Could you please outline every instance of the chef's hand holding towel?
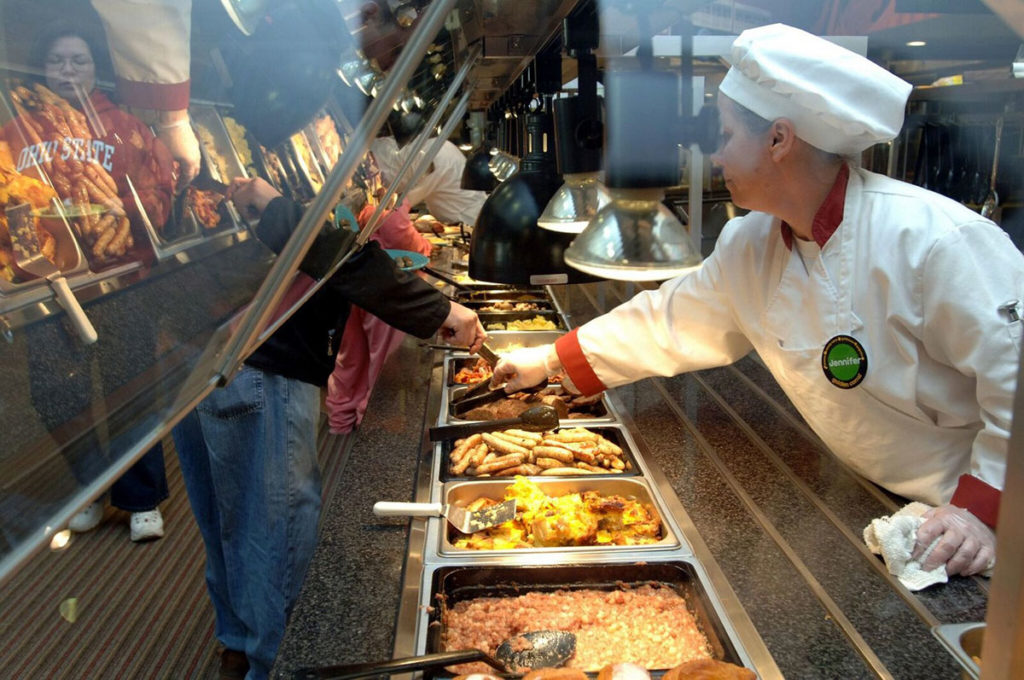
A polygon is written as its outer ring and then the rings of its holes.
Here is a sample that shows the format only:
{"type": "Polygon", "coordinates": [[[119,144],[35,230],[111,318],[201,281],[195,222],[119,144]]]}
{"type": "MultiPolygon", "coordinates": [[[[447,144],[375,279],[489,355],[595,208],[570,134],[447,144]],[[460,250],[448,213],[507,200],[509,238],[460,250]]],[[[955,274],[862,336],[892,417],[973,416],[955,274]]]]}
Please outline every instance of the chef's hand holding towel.
{"type": "Polygon", "coordinates": [[[873,553],[882,555],[889,572],[896,576],[909,590],[916,591],[937,583],[948,582],[948,574],[968,575],[978,573],[989,577],[994,563],[994,553],[991,548],[995,543],[991,530],[965,510],[948,505],[935,508],[913,501],[892,515],[875,519],[863,530],[864,541],[873,553]]]}

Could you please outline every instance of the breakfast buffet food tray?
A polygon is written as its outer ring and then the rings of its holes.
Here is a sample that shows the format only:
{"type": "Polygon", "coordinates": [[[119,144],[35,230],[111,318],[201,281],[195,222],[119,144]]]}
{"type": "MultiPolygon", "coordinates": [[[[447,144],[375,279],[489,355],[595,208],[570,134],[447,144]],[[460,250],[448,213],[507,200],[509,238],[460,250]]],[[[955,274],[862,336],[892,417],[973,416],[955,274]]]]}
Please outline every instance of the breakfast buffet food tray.
{"type": "MultiPolygon", "coordinates": [[[[556,397],[567,403],[568,414],[559,417],[565,426],[572,424],[585,425],[589,423],[608,423],[617,421],[604,394],[586,398],[570,394],[558,383],[549,383],[539,390],[537,388],[514,393],[507,398],[522,400],[524,404],[535,405],[551,398],[542,396],[553,391],[556,397]]],[[[458,401],[473,385],[452,385],[443,392],[444,399],[439,420],[439,424],[451,424],[491,420],[501,417],[516,417],[522,408],[502,416],[501,410],[494,410],[486,417],[480,417],[481,411],[495,408],[498,402],[481,405],[469,410],[475,397],[470,396],[465,404],[458,401]]]]}
{"type": "MultiPolygon", "coordinates": [[[[415,500],[484,510],[505,500],[516,499],[516,518],[473,534],[462,534],[440,516],[413,521],[394,648],[398,657],[445,651],[449,609],[468,599],[525,593],[585,590],[578,595],[588,606],[601,600],[601,590],[618,600],[617,590],[654,587],[679,593],[705,641],[709,657],[753,669],[770,657],[714,562],[704,565],[689,534],[693,527],[660,470],[648,468],[612,399],[602,394],[603,420],[560,420],[556,434],[586,427],[623,451],[621,461],[630,463],[628,471],[580,476],[524,475],[469,477],[450,468],[471,446],[453,454],[457,438],[432,442],[418,472],[415,500]]],[[[430,410],[424,424],[459,426],[483,423],[454,418],[452,396],[467,389],[466,384],[454,384],[454,375],[462,368],[485,374],[476,365],[477,358],[462,350],[444,349],[431,378],[430,410]]],[[[555,342],[565,330],[548,331],[489,331],[487,344],[497,353],[555,342]]],[[[547,288],[525,290],[492,286],[488,291],[447,291],[465,301],[528,298],[563,314],[547,288]]],[[[496,464],[509,453],[483,439],[484,429],[475,445],[491,448],[480,462],[496,464]]],[[[461,667],[428,671],[423,677],[451,677],[480,669],[461,667]]],[[[495,603],[499,610],[518,615],[520,603],[495,603]]],[[[523,431],[501,429],[506,441],[527,437],[523,431]]],[[[656,679],[670,666],[645,664],[656,679]]],[[[676,600],[673,618],[680,615],[676,600]]],[[[576,441],[577,432],[564,441],[576,441]]]]}
{"type": "Polygon", "coordinates": [[[516,430],[482,432],[475,436],[438,442],[440,465],[438,477],[443,482],[470,479],[502,478],[509,479],[511,475],[550,477],[576,477],[580,478],[633,476],[639,473],[633,446],[624,429],[616,426],[602,427],[580,422],[563,420],[560,427],[550,432],[534,433],[532,438],[516,430]],[[483,456],[494,453],[492,463],[482,463],[483,456]],[[474,455],[478,456],[480,472],[469,459],[474,455]]]}
{"type": "MultiPolygon", "coordinates": [[[[529,596],[541,598],[584,595],[583,591],[606,595],[607,605],[593,615],[586,612],[575,612],[567,617],[557,616],[555,620],[564,620],[577,636],[588,636],[583,627],[593,629],[595,619],[618,631],[630,630],[632,635],[656,634],[675,621],[657,621],[658,612],[652,613],[654,620],[614,620],[614,608],[619,594],[628,591],[660,591],[668,598],[681,598],[679,612],[673,619],[686,618],[694,635],[676,643],[678,647],[699,647],[703,656],[754,669],[751,660],[702,566],[695,559],[652,556],[639,563],[631,560],[611,559],[599,564],[512,564],[496,562],[452,562],[427,566],[422,575],[417,611],[416,654],[450,651],[446,643],[453,611],[477,601],[487,601],[498,617],[503,600],[529,596]]],[[[424,678],[450,678],[456,674],[450,669],[439,669],[426,674],[424,678]]],[[[669,669],[658,665],[647,669],[655,677],[669,669]]],[[[501,631],[502,621],[480,622],[501,631]]],[[[665,643],[646,644],[641,647],[662,650],[665,643]]],[[[690,652],[679,650],[679,658],[687,656],[690,652]]],[[[630,640],[622,639],[622,646],[628,645],[630,640]]]]}
{"type": "Polygon", "coordinates": [[[486,555],[502,555],[515,559],[520,556],[558,554],[574,560],[583,555],[613,555],[617,553],[637,554],[680,547],[679,532],[645,479],[638,477],[623,477],[594,476],[585,478],[550,478],[484,479],[444,483],[441,503],[467,506],[481,498],[500,502],[515,489],[522,489],[517,508],[517,521],[469,537],[459,532],[446,521],[431,521],[435,529],[439,555],[468,557],[486,555]],[[630,536],[652,536],[649,543],[614,543],[624,539],[621,533],[601,531],[604,523],[599,520],[596,534],[590,516],[611,504],[621,511],[624,501],[632,505],[625,510],[626,516],[637,520],[634,526],[646,529],[649,522],[659,529],[657,533],[628,531],[629,523],[624,519],[622,523],[630,536]],[[549,498],[562,498],[556,506],[573,514],[551,518],[551,526],[531,524],[526,516],[520,522],[519,513],[534,506],[521,500],[538,491],[549,498]],[[522,541],[538,547],[511,547],[510,543],[520,539],[519,524],[526,524],[527,533],[522,541]],[[589,492],[598,496],[594,503],[581,503],[580,499],[589,492]],[[468,539],[474,541],[469,545],[481,547],[465,547],[460,542],[468,539]],[[639,515],[633,511],[641,507],[648,512],[639,515]]]}

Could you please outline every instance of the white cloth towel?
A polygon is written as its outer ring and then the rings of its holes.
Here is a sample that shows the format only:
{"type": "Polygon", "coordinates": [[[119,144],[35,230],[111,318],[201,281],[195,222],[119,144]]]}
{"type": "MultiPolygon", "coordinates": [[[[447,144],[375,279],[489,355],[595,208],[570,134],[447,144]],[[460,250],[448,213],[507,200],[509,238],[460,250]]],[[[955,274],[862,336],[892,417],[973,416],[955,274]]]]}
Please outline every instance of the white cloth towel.
{"type": "Polygon", "coordinates": [[[924,521],[922,515],[932,508],[921,502],[911,502],[892,515],[874,519],[863,531],[864,541],[872,553],[881,555],[890,573],[896,576],[905,587],[912,591],[917,591],[938,583],[947,583],[948,577],[944,564],[929,571],[922,570],[921,566],[940,539],[936,539],[917,560],[911,558],[916,539],[917,530],[924,521]]]}

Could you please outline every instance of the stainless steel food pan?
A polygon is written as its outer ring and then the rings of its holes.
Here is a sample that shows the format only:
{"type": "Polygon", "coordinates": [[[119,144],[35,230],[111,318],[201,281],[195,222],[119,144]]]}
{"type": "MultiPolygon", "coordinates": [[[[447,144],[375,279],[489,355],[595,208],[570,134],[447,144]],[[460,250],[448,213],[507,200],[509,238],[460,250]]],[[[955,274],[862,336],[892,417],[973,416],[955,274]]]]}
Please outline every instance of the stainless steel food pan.
{"type": "Polygon", "coordinates": [[[980,661],[986,624],[982,622],[975,623],[945,624],[932,627],[933,634],[954,657],[962,668],[962,677],[966,680],[976,680],[980,675],[980,661]]]}
{"type": "MultiPolygon", "coordinates": [[[[441,533],[440,554],[445,555],[515,555],[564,553],[568,554],[583,553],[613,554],[621,552],[642,552],[676,547],[681,544],[673,524],[665,521],[666,513],[645,480],[639,477],[605,476],[594,476],[585,478],[532,478],[547,496],[556,496],[593,490],[604,496],[619,495],[652,505],[661,522],[663,535],[660,541],[645,545],[595,545],[568,547],[523,548],[502,550],[480,550],[457,548],[451,540],[458,535],[455,529],[446,525],[441,533]]],[[[483,479],[443,484],[443,503],[465,505],[481,497],[503,500],[506,487],[512,482],[507,479],[483,479]]]]}
{"type": "MultiPolygon", "coordinates": [[[[55,260],[54,264],[66,279],[88,271],[88,264],[67,220],[54,218],[34,218],[41,220],[44,228],[54,237],[55,245],[55,260]]],[[[24,278],[16,282],[10,282],[0,277],[0,295],[16,295],[22,291],[48,285],[46,280],[36,277],[26,276],[19,271],[24,278]]]]}
{"type": "MultiPolygon", "coordinates": [[[[573,423],[577,423],[582,426],[587,426],[586,423],[597,422],[605,423],[617,421],[612,414],[606,397],[603,393],[598,400],[584,407],[570,408],[570,417],[562,420],[566,427],[573,423]]],[[[458,413],[455,402],[468,389],[469,385],[457,384],[448,388],[442,407],[442,424],[473,422],[479,420],[458,413]]],[[[468,365],[472,365],[471,359],[468,365]]],[[[452,373],[453,377],[457,370],[452,373]]]]}
{"type": "Polygon", "coordinates": [[[478,313],[485,314],[527,313],[534,312],[554,312],[554,306],[552,302],[547,300],[511,300],[492,299],[488,300],[466,300],[460,303],[478,313]],[[491,309],[495,304],[503,302],[522,303],[530,305],[532,309],[520,310],[511,310],[491,309]]]}
{"type": "MultiPolygon", "coordinates": [[[[636,457],[631,444],[626,438],[622,429],[618,427],[599,427],[573,421],[563,421],[563,429],[575,427],[585,427],[589,430],[600,435],[620,447],[623,451],[622,459],[626,466],[622,472],[613,472],[609,469],[606,473],[572,477],[568,475],[545,477],[546,478],[562,478],[589,479],[610,477],[614,478],[634,476],[640,472],[636,463],[636,457]]],[[[450,454],[454,447],[454,439],[440,442],[442,455],[440,473],[439,478],[444,482],[467,479],[487,479],[487,477],[475,477],[464,474],[458,475],[451,473],[450,454]]],[[[506,483],[511,479],[505,476],[506,483]]]]}
{"type": "Polygon", "coordinates": [[[517,330],[521,332],[538,332],[565,329],[565,325],[560,315],[552,309],[542,311],[506,312],[478,312],[478,316],[481,323],[488,332],[494,332],[500,330],[517,330]],[[519,322],[531,322],[539,319],[543,326],[550,324],[552,328],[542,328],[536,329],[528,328],[518,329],[507,325],[519,322]]]}
{"type": "MultiPolygon", "coordinates": [[[[509,597],[529,592],[590,589],[610,591],[650,584],[672,589],[683,598],[708,642],[712,658],[750,668],[754,668],[732,622],[728,619],[704,571],[696,561],[678,558],[662,561],[656,558],[642,562],[619,561],[582,565],[554,565],[462,564],[428,565],[423,575],[417,626],[417,653],[443,652],[447,611],[459,602],[480,597],[509,597]]],[[[451,677],[451,673],[441,670],[426,677],[451,677]]],[[[657,668],[652,673],[662,672],[669,669],[657,668]]]]}
{"type": "Polygon", "coordinates": [[[469,291],[457,291],[455,296],[458,302],[477,301],[509,300],[514,301],[550,301],[547,291],[540,287],[517,287],[497,288],[492,284],[487,284],[487,287],[482,287],[469,291]]]}
{"type": "Polygon", "coordinates": [[[499,354],[523,347],[534,347],[553,343],[566,332],[561,330],[551,330],[547,331],[488,331],[488,345],[499,354]]]}

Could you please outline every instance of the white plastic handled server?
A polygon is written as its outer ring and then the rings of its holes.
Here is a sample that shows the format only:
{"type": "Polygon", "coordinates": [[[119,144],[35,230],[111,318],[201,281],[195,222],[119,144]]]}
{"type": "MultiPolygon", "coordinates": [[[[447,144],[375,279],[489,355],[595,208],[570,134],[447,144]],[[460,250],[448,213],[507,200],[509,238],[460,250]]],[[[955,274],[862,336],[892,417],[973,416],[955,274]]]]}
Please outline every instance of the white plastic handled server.
{"type": "Polygon", "coordinates": [[[60,305],[64,308],[81,339],[86,344],[95,343],[98,337],[96,332],[77,299],[72,292],[60,270],[42,254],[36,232],[34,219],[30,212],[30,204],[22,204],[17,206],[7,208],[5,212],[8,219],[8,229],[18,267],[27,273],[48,281],[60,305]]]}
{"type": "Polygon", "coordinates": [[[443,516],[458,530],[463,533],[473,533],[509,521],[515,517],[516,501],[512,499],[479,510],[469,511],[462,507],[454,505],[437,503],[393,502],[381,501],[374,504],[373,511],[375,515],[384,517],[390,516],[432,517],[443,516]]]}

